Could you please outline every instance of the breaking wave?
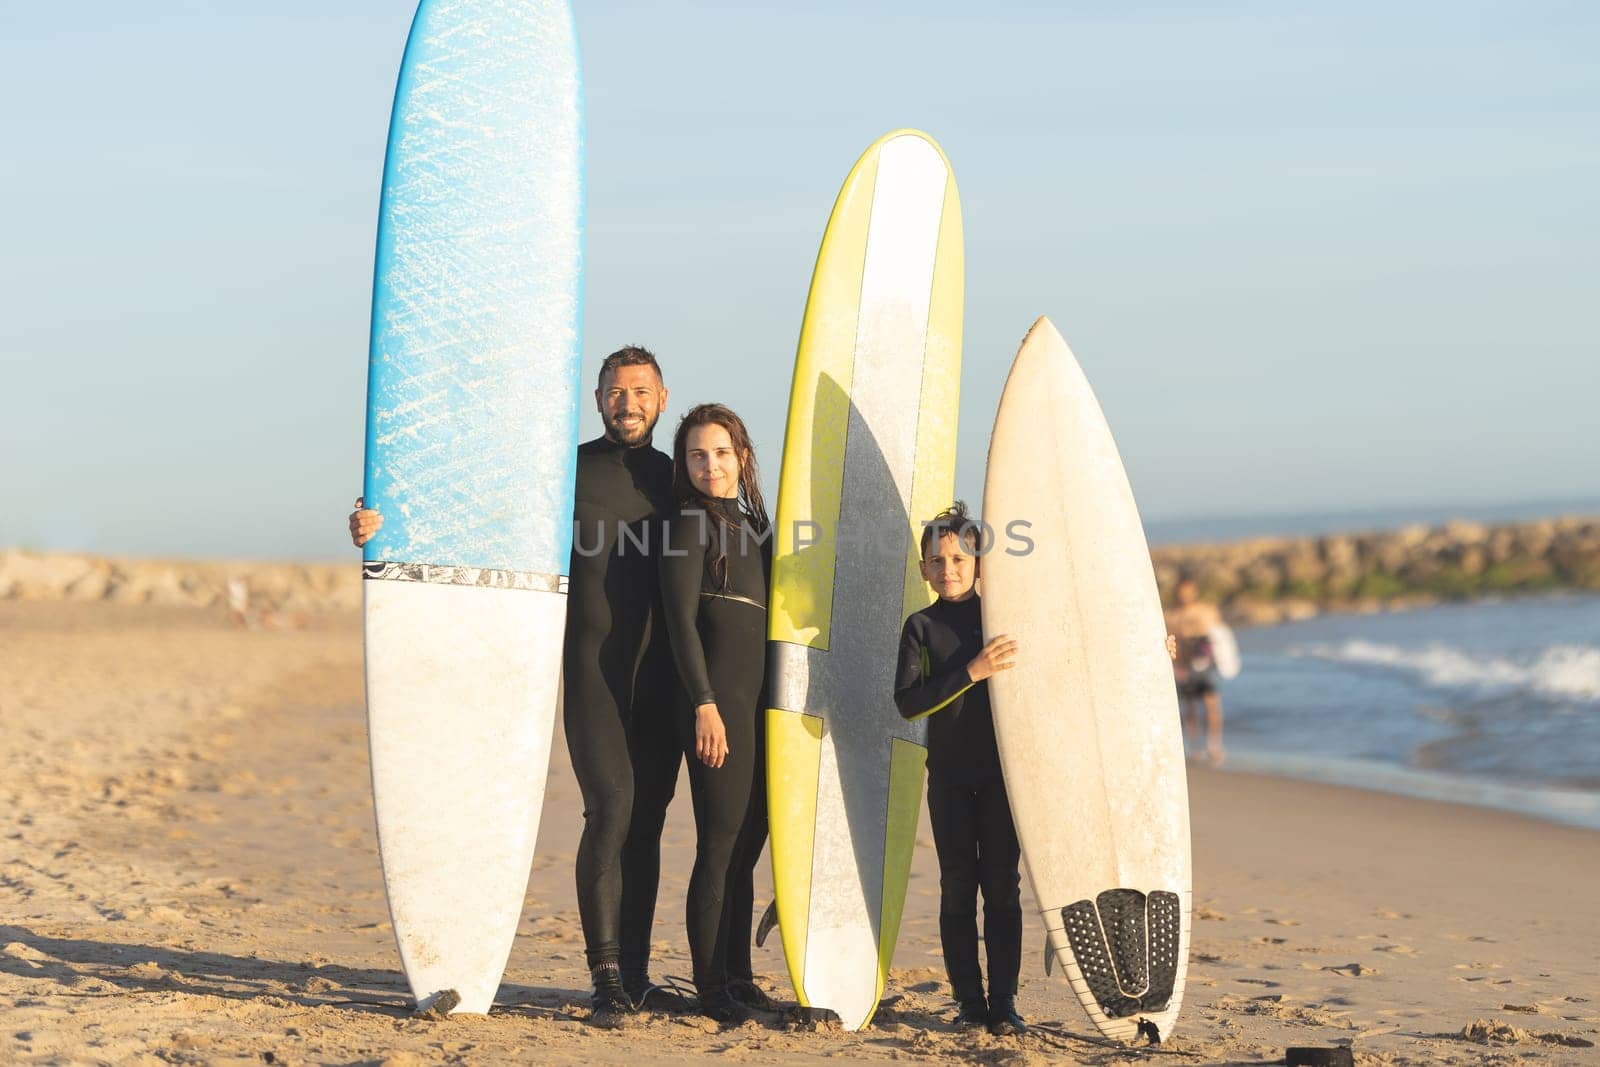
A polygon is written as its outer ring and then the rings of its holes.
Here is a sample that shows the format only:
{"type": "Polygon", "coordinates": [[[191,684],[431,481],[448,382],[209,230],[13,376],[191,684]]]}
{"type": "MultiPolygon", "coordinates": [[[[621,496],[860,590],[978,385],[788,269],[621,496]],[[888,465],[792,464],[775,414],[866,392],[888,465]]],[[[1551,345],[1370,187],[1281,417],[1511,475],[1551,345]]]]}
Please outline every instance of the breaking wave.
{"type": "Polygon", "coordinates": [[[1600,647],[1580,645],[1553,645],[1527,657],[1510,658],[1503,655],[1480,655],[1438,643],[1414,649],[1353,638],[1337,644],[1306,645],[1290,650],[1291,655],[1336,663],[1384,668],[1414,676],[1429,687],[1497,696],[1520,691],[1551,699],[1589,703],[1600,702],[1600,647]]]}

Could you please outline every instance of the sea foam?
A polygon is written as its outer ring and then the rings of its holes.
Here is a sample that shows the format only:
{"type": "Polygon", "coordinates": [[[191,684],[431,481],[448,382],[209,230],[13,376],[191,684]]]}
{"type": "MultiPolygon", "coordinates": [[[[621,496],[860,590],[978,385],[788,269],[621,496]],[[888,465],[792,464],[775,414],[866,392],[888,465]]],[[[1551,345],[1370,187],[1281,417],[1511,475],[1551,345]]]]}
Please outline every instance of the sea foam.
{"type": "Polygon", "coordinates": [[[1600,646],[1556,644],[1525,656],[1479,655],[1460,648],[1439,644],[1410,648],[1353,638],[1336,644],[1311,644],[1290,649],[1290,655],[1358,666],[1374,666],[1406,673],[1432,688],[1475,691],[1489,696],[1518,691],[1529,692],[1546,698],[1587,703],[1600,703],[1600,646]]]}

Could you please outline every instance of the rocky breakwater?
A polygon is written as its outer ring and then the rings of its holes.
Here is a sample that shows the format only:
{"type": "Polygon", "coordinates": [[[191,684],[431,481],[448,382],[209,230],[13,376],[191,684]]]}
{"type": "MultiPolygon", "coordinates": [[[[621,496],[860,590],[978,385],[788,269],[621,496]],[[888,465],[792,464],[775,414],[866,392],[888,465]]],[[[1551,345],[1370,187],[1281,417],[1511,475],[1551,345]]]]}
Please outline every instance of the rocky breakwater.
{"type": "MultiPolygon", "coordinates": [[[[1218,602],[1235,625],[1256,625],[1310,617],[1325,612],[1371,612],[1403,609],[1482,596],[1525,594],[1563,589],[1600,591],[1600,518],[1564,518],[1504,525],[1452,522],[1437,527],[1411,526],[1396,531],[1159,547],[1152,554],[1162,598],[1170,604],[1179,576],[1193,576],[1205,598],[1218,602]]],[[[244,621],[271,625],[314,613],[358,611],[361,604],[358,565],[112,559],[76,554],[0,550],[0,600],[77,601],[218,608],[234,611],[244,621]]]]}
{"type": "Polygon", "coordinates": [[[295,615],[358,610],[360,606],[360,568],[354,564],[311,564],[113,559],[74,554],[0,550],[0,601],[88,601],[229,609],[246,621],[272,622],[292,619],[295,615]]]}
{"type": "Polygon", "coordinates": [[[1169,604],[1180,576],[1194,577],[1204,597],[1222,605],[1225,615],[1237,625],[1256,625],[1310,617],[1325,612],[1371,612],[1403,609],[1486,596],[1527,594],[1561,589],[1600,590],[1600,518],[1563,518],[1499,525],[1457,521],[1435,527],[1409,526],[1395,531],[1156,548],[1152,554],[1163,599],[1169,604]]]}

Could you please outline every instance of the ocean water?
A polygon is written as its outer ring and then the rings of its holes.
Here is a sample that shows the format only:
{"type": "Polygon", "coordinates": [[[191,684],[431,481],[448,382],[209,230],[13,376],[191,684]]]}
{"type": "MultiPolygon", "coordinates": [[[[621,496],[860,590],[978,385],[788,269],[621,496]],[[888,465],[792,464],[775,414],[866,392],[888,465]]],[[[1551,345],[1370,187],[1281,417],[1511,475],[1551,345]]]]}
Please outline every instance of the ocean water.
{"type": "Polygon", "coordinates": [[[1434,526],[1456,519],[1489,523],[1511,523],[1560,516],[1600,516],[1600,498],[1573,498],[1567,499],[1496,503],[1463,504],[1458,506],[1428,505],[1385,509],[1206,517],[1152,518],[1144,522],[1147,539],[1151,545],[1174,545],[1237,540],[1261,537],[1300,537],[1373,531],[1388,531],[1415,524],[1434,526]]]}
{"type": "Polygon", "coordinates": [[[1326,617],[1239,632],[1243,671],[1223,691],[1229,766],[1505,809],[1600,830],[1600,596],[1565,595],[1453,605],[1393,614],[1326,617]]]}

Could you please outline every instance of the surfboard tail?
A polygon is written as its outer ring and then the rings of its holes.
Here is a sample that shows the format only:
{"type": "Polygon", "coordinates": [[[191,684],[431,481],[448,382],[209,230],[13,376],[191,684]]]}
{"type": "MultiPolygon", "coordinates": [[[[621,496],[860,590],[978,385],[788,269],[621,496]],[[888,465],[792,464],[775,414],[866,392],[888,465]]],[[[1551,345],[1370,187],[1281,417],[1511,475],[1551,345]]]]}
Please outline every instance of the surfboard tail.
{"type": "Polygon", "coordinates": [[[811,1007],[803,984],[809,924],[809,907],[823,718],[779,709],[767,709],[768,792],[770,844],[779,932],[789,975],[800,1006],[811,1007]]]}
{"type": "Polygon", "coordinates": [[[1188,893],[1117,887],[1057,908],[1047,909],[1047,973],[1051,956],[1061,965],[1075,993],[1097,1028],[1108,1037],[1130,1042],[1142,1035],[1157,1043],[1170,1035],[1181,1005],[1190,937],[1188,893]]]}

